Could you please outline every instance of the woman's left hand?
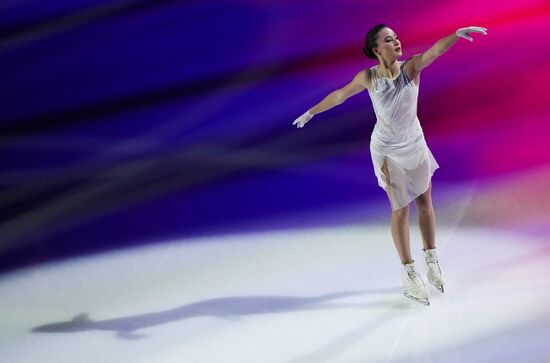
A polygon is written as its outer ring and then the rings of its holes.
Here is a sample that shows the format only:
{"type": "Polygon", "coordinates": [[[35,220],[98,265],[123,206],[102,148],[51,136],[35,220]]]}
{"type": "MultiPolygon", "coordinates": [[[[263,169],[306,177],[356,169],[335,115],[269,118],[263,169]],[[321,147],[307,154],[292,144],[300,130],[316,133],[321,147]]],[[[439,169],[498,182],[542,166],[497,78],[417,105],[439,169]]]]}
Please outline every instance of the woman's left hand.
{"type": "Polygon", "coordinates": [[[473,41],[473,38],[468,34],[473,32],[477,33],[480,33],[484,35],[487,35],[487,28],[480,27],[474,26],[468,26],[470,27],[461,28],[456,31],[456,36],[464,38],[470,41],[473,41]]]}

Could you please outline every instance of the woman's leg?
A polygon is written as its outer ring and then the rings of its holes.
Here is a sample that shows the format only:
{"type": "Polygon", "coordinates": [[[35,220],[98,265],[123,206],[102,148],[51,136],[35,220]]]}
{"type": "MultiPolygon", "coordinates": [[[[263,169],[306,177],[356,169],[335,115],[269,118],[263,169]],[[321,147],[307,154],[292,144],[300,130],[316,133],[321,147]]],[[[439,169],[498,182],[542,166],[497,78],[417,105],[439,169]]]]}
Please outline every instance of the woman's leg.
{"type": "Polygon", "coordinates": [[[435,248],[435,214],[432,202],[431,193],[431,187],[432,185],[430,180],[429,186],[426,192],[417,197],[414,202],[417,210],[418,218],[418,222],[422,237],[424,249],[431,249],[435,248]]]}
{"type": "Polygon", "coordinates": [[[431,180],[427,190],[427,191],[415,199],[415,202],[418,213],[418,221],[422,236],[424,249],[425,264],[427,271],[428,281],[443,293],[446,280],[443,278],[441,269],[435,249],[435,215],[431,198],[431,180]]]}
{"type": "MultiPolygon", "coordinates": [[[[398,210],[392,211],[391,220],[391,231],[394,242],[396,248],[402,263],[410,263],[413,261],[411,255],[410,249],[409,228],[409,212],[410,208],[408,204],[407,206],[398,210]]],[[[387,189],[388,197],[391,201],[391,185],[386,159],[382,167],[382,171],[386,177],[388,187],[387,189]]]]}
{"type": "Polygon", "coordinates": [[[407,206],[396,211],[392,211],[391,224],[391,229],[393,240],[399,255],[402,263],[409,263],[413,262],[410,250],[409,227],[409,204],[407,206]]]}

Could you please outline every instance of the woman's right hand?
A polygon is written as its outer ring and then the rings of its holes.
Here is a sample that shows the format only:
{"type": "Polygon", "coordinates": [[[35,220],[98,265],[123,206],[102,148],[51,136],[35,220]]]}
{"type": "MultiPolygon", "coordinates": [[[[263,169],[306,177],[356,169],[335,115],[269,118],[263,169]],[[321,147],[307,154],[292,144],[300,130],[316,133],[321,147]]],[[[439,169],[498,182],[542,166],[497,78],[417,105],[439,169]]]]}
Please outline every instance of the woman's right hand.
{"type": "Polygon", "coordinates": [[[301,128],[315,115],[310,113],[309,114],[309,110],[295,120],[292,125],[297,125],[297,128],[301,128]]]}

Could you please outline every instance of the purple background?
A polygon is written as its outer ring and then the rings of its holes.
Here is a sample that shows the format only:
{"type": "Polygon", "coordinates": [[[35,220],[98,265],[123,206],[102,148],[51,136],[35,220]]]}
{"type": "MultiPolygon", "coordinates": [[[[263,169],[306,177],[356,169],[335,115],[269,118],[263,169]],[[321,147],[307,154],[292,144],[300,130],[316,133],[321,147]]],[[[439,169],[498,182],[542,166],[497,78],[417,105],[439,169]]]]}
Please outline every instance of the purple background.
{"type": "Polygon", "coordinates": [[[470,223],[547,226],[550,207],[548,163],[550,56],[547,45],[550,34],[550,6],[547,1],[434,1],[381,3],[373,1],[53,1],[13,0],[0,3],[1,134],[0,271],[47,260],[172,239],[184,241],[194,236],[263,229],[299,228],[322,224],[389,222],[390,206],[384,191],[376,183],[369,152],[370,135],[376,119],[366,90],[316,117],[301,130],[292,126],[292,121],[333,91],[347,84],[359,70],[376,64],[361,53],[365,32],[376,23],[387,23],[401,38],[404,59],[429,48],[434,42],[461,27],[473,25],[488,27],[488,36],[474,34],[474,43],[463,39],[421,73],[418,114],[430,149],[441,166],[433,178],[434,206],[441,209],[449,202],[437,196],[440,187],[514,178],[521,181],[504,189],[488,189],[469,209],[470,223]]]}

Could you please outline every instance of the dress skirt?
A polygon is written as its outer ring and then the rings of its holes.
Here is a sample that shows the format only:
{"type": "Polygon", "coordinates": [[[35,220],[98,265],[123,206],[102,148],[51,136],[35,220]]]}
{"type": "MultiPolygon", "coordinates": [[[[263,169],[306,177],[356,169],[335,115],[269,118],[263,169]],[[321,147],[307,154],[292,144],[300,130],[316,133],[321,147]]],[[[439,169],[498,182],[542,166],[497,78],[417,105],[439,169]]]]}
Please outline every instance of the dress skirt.
{"type": "Polygon", "coordinates": [[[392,211],[400,209],[404,207],[427,190],[433,174],[439,165],[427,145],[423,133],[421,133],[413,140],[405,143],[387,144],[380,141],[374,133],[371,138],[370,148],[375,174],[377,178],[379,186],[388,192],[392,211]],[[388,179],[382,170],[385,161],[387,163],[388,179]]]}

